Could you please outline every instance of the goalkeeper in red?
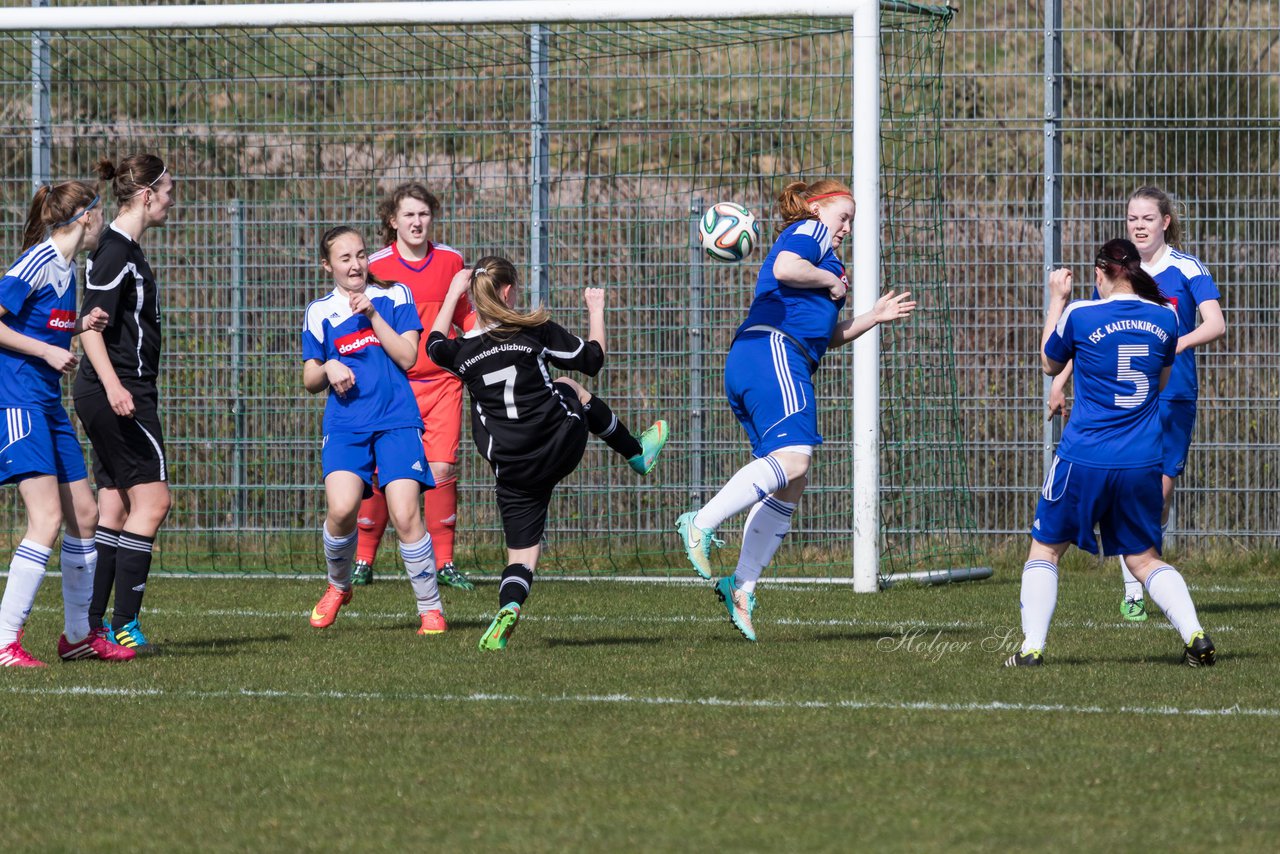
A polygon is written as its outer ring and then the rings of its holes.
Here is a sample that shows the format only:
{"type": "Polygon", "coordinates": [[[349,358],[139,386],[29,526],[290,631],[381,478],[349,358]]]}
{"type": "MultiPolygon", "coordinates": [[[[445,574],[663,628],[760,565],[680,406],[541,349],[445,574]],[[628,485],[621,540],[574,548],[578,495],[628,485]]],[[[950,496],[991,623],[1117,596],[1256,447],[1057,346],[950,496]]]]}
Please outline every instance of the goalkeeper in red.
{"type": "MultiPolygon", "coordinates": [[[[453,248],[431,240],[432,227],[441,207],[438,198],[418,182],[402,183],[377,205],[383,247],[369,256],[369,276],[384,283],[401,283],[409,289],[424,329],[435,321],[453,277],[463,266],[463,256],[453,248]]],[[[423,496],[424,520],[439,560],[439,582],[466,591],[475,585],[454,564],[454,539],[458,508],[456,471],[462,419],[462,386],[457,378],[436,366],[426,355],[424,341],[407,375],[421,417],[423,449],[436,485],[423,496]]],[[[375,485],[373,495],[362,503],[358,519],[359,537],[352,583],[359,585],[373,582],[373,564],[388,521],[387,503],[381,489],[375,485]]],[[[470,305],[464,297],[450,313],[447,334],[451,337],[470,315],[470,305]]]]}

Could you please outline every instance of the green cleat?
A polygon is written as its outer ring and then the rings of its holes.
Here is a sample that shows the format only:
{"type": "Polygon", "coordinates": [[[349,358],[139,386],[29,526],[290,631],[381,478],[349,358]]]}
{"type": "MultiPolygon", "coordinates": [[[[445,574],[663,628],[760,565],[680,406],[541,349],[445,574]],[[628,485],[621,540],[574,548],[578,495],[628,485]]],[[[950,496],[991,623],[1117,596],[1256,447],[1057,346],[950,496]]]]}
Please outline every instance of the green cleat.
{"type": "Polygon", "coordinates": [[[457,569],[453,562],[448,562],[439,567],[438,572],[438,581],[447,586],[463,590],[473,590],[475,586],[461,571],[457,569]]]}
{"type": "Polygon", "coordinates": [[[513,603],[502,607],[486,630],[478,645],[479,650],[491,650],[495,651],[504,649],[519,620],[521,610],[519,605],[513,603]]]}
{"type": "Polygon", "coordinates": [[[642,453],[628,459],[628,464],[637,474],[646,475],[654,468],[657,459],[667,441],[669,433],[667,421],[660,419],[644,431],[638,439],[643,449],[642,453]]]}
{"type": "Polygon", "coordinates": [[[695,511],[691,511],[680,515],[677,520],[677,529],[681,537],[688,559],[695,570],[703,579],[710,580],[712,576],[712,569],[710,561],[710,552],[713,547],[723,547],[724,541],[715,537],[713,531],[700,528],[694,524],[695,511]]]}
{"type": "Polygon", "coordinates": [[[372,567],[371,563],[364,561],[356,561],[352,569],[351,584],[359,586],[371,585],[374,581],[372,567]]]}
{"type": "Polygon", "coordinates": [[[715,586],[716,594],[727,608],[730,620],[746,639],[753,642],[757,640],[751,617],[756,605],[756,598],[754,594],[738,589],[734,585],[733,576],[729,575],[719,580],[715,586]]]}
{"type": "Polygon", "coordinates": [[[1024,653],[1019,652],[1012,655],[1004,662],[1004,667],[1016,667],[1039,666],[1043,665],[1044,661],[1041,650],[1032,649],[1024,653]]]}
{"type": "Polygon", "coordinates": [[[1125,598],[1120,607],[1120,613],[1125,620],[1136,622],[1146,621],[1149,618],[1145,608],[1145,601],[1142,599],[1137,599],[1125,598]]]}

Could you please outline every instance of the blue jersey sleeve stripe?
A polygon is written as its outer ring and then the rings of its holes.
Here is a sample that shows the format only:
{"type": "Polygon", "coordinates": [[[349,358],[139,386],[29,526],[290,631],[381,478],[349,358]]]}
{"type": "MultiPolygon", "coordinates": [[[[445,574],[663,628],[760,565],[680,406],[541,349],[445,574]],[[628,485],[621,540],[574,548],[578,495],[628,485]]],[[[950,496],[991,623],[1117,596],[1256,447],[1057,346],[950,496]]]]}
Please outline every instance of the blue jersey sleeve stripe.
{"type": "Polygon", "coordinates": [[[50,264],[55,258],[57,251],[52,245],[43,244],[32,249],[28,255],[21,259],[10,269],[9,274],[22,279],[34,286],[40,284],[35,278],[37,274],[50,264]]]}

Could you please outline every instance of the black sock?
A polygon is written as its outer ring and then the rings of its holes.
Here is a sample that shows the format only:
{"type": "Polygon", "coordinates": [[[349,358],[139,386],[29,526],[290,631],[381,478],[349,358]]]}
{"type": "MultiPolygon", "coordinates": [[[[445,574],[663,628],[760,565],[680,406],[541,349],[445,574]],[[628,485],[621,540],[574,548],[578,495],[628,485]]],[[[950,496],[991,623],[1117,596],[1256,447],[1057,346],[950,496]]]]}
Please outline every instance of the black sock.
{"type": "Polygon", "coordinates": [[[89,612],[90,630],[98,629],[102,623],[115,581],[119,531],[98,527],[95,536],[95,543],[97,555],[97,562],[94,575],[93,590],[89,612]]]}
{"type": "Polygon", "coordinates": [[[117,630],[136,619],[140,611],[152,556],[152,548],[155,538],[127,532],[121,532],[116,559],[116,579],[112,626],[113,630],[117,630]]]}
{"type": "Polygon", "coordinates": [[[592,396],[590,402],[583,407],[589,431],[604,440],[609,447],[625,458],[629,459],[642,453],[643,449],[640,443],[614,414],[608,405],[598,397],[592,396]]]}
{"type": "Polygon", "coordinates": [[[533,580],[533,571],[524,564],[510,564],[504,570],[501,579],[499,590],[499,599],[500,607],[504,607],[509,604],[523,605],[529,594],[533,580]]]}

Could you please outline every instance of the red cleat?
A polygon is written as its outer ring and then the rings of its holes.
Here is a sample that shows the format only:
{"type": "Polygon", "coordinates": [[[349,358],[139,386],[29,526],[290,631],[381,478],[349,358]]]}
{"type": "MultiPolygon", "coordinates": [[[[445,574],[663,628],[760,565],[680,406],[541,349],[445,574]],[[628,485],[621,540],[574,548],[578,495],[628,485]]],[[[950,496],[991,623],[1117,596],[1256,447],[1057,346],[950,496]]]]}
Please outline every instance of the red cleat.
{"type": "Polygon", "coordinates": [[[421,614],[421,625],[417,632],[418,635],[428,635],[444,633],[449,628],[441,610],[432,610],[421,614]]]}
{"type": "Polygon", "coordinates": [[[319,601],[313,609],[310,618],[310,623],[313,627],[322,628],[330,626],[334,621],[341,607],[352,600],[352,590],[342,590],[330,584],[319,601]]]}

